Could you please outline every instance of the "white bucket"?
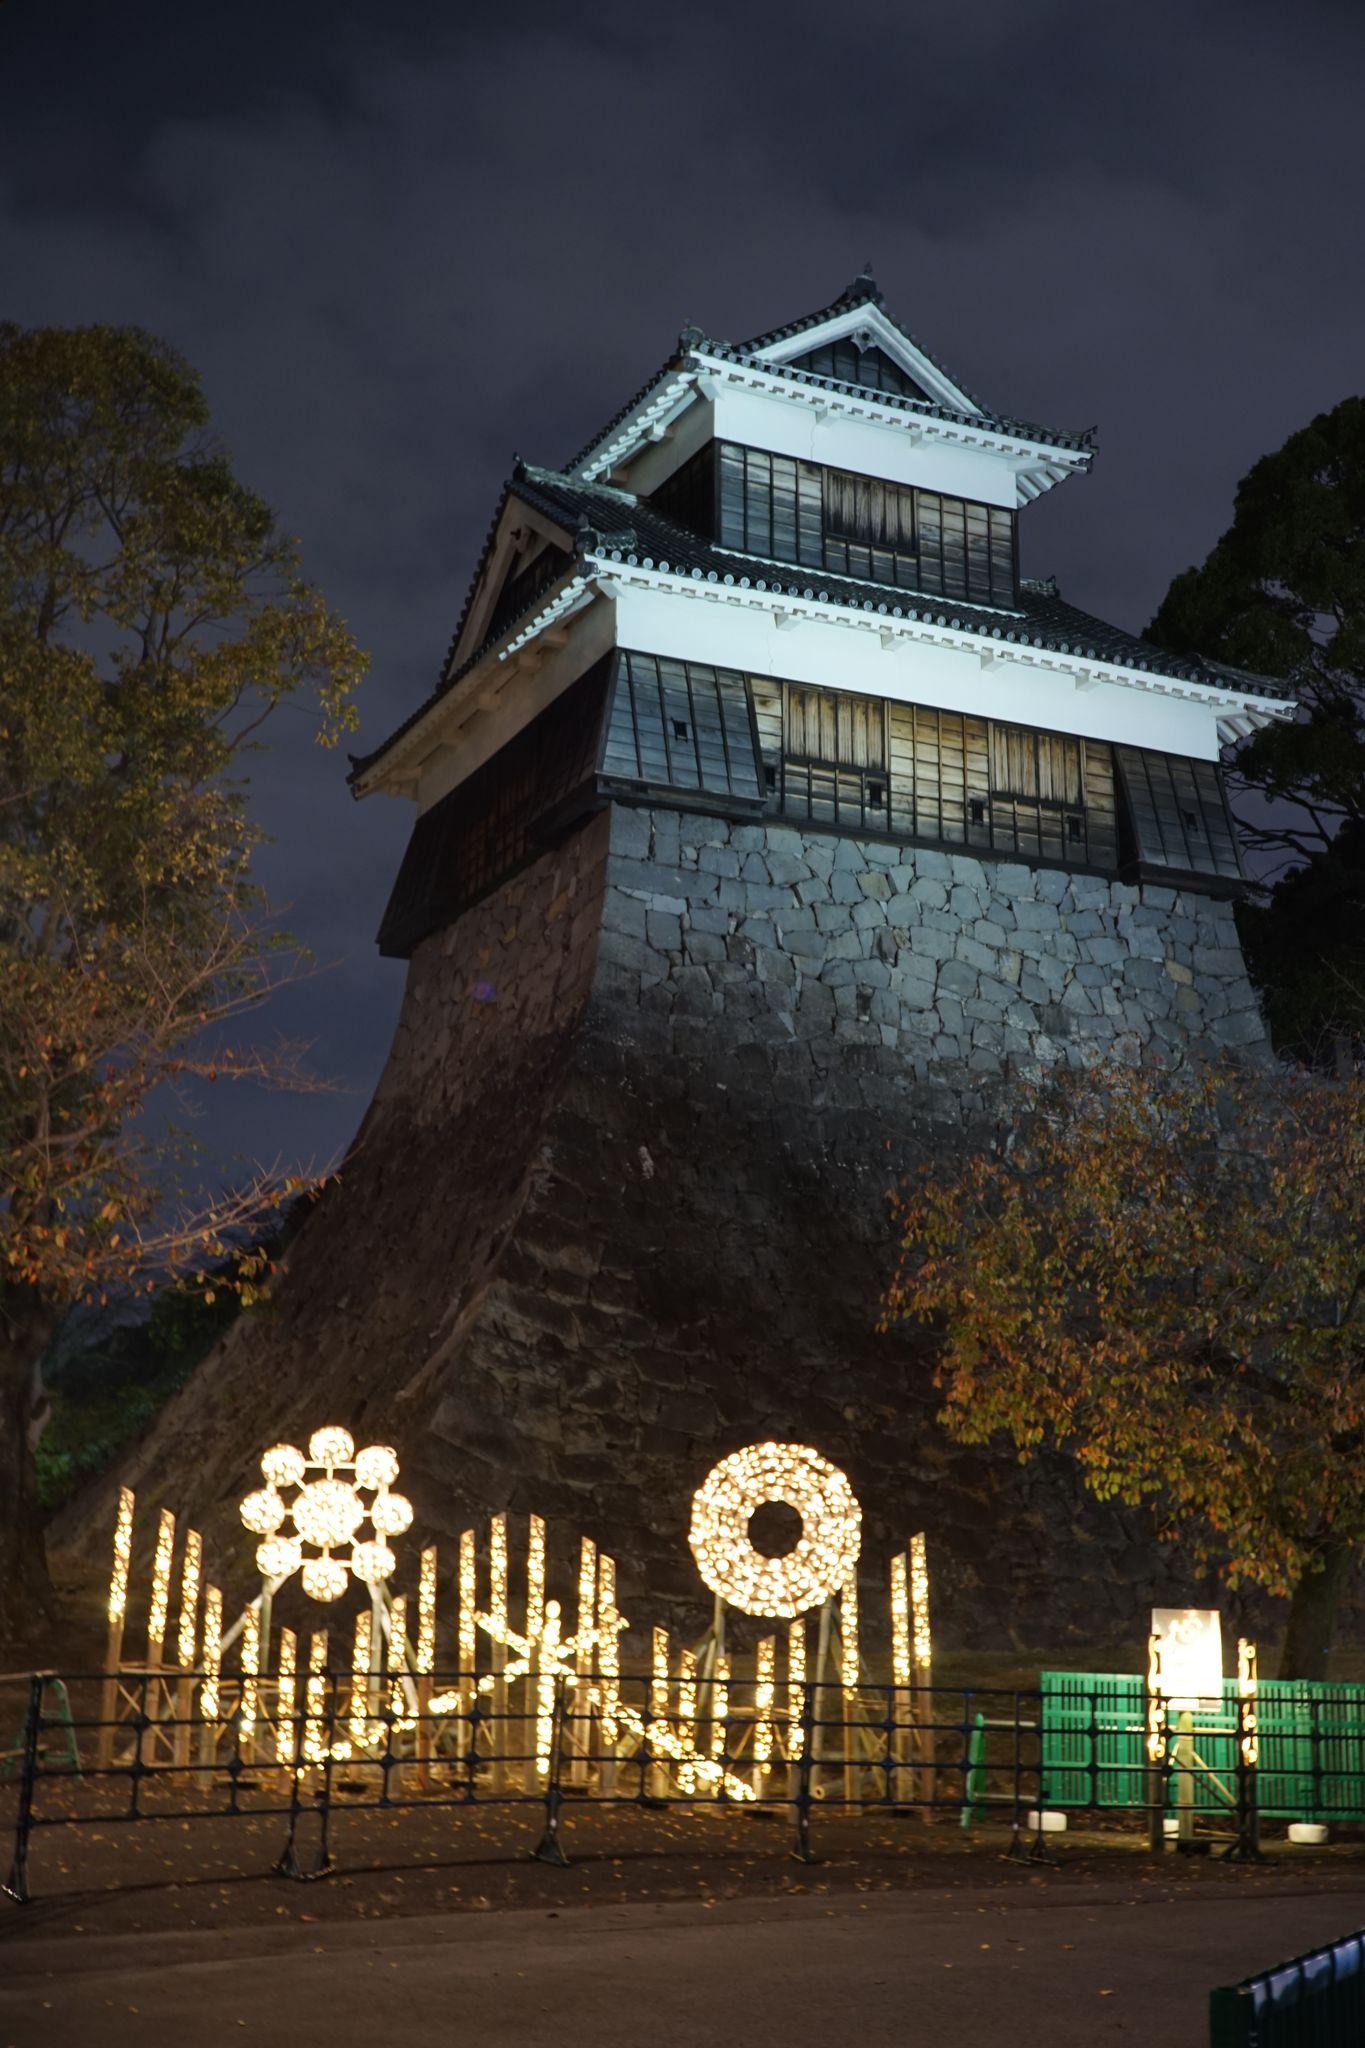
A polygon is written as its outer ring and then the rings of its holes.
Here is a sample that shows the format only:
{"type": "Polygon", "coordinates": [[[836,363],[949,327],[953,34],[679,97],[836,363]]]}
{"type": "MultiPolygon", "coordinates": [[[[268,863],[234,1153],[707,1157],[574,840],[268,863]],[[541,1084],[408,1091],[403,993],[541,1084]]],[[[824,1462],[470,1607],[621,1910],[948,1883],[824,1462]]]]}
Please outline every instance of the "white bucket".
{"type": "Polygon", "coordinates": [[[1324,1824],[1296,1822],[1289,1824],[1287,1832],[1289,1842],[1304,1845],[1322,1845],[1329,1840],[1329,1828],[1324,1824]]]}
{"type": "Polygon", "coordinates": [[[1067,1825],[1067,1815],[1059,1811],[1030,1809],[1026,1815],[1026,1826],[1031,1832],[1058,1833],[1066,1831],[1067,1825]]]}

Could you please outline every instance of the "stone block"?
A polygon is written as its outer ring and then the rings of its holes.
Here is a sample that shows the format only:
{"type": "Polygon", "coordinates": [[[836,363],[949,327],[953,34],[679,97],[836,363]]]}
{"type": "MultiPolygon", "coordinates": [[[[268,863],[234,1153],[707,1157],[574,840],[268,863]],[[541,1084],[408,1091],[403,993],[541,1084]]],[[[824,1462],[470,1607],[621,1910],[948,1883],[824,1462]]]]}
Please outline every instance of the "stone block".
{"type": "Polygon", "coordinates": [[[836,867],[829,879],[829,894],[834,903],[852,904],[863,899],[863,893],[859,885],[861,876],[850,871],[836,867]]]}
{"type": "Polygon", "coordinates": [[[1031,901],[1021,899],[1015,906],[1016,918],[1020,931],[1050,933],[1060,930],[1060,914],[1055,902],[1031,901]]]}
{"type": "Polygon", "coordinates": [[[976,995],[979,978],[978,971],[964,961],[955,958],[944,961],[939,968],[937,983],[939,991],[946,990],[955,995],[963,997],[976,995]]]}
{"type": "Polygon", "coordinates": [[[994,949],[963,933],[956,941],[955,957],[979,972],[990,974],[995,972],[998,955],[994,949]]]}
{"type": "Polygon", "coordinates": [[[992,889],[997,896],[1014,900],[1036,896],[1035,871],[1023,863],[1003,861],[992,864],[990,875],[992,889]]]}
{"type": "Polygon", "coordinates": [[[1006,944],[1007,934],[1003,926],[989,918],[979,918],[972,927],[972,937],[982,945],[998,949],[1006,944]]]}
{"type": "Polygon", "coordinates": [[[705,845],[700,846],[698,854],[698,867],[702,873],[725,877],[737,877],[740,869],[739,855],[728,845],[705,845]]]}
{"type": "Polygon", "coordinates": [[[647,934],[650,945],[662,952],[678,952],[681,948],[682,942],[681,921],[678,916],[651,910],[646,914],[647,934]]]}
{"type": "Polygon", "coordinates": [[[875,898],[865,898],[849,908],[848,917],[856,929],[869,930],[886,923],[886,909],[884,904],[875,898]]]}
{"type": "Polygon", "coordinates": [[[917,880],[931,880],[947,884],[953,880],[952,856],[929,849],[914,849],[911,856],[917,880]]]}
{"type": "Polygon", "coordinates": [[[957,941],[951,932],[940,932],[928,926],[919,926],[911,929],[908,935],[909,949],[913,954],[937,961],[943,961],[953,958],[957,941]]]}
{"type": "Polygon", "coordinates": [[[857,876],[857,884],[864,897],[884,901],[890,897],[892,892],[889,876],[885,871],[873,868],[857,876]]]}
{"type": "Polygon", "coordinates": [[[614,804],[611,821],[610,842],[613,852],[628,858],[643,860],[649,858],[651,851],[651,815],[648,810],[628,808],[614,804]]]}
{"type": "Polygon", "coordinates": [[[715,935],[693,930],[686,935],[684,943],[685,954],[689,960],[709,965],[728,959],[737,960],[747,967],[751,967],[753,949],[745,942],[729,942],[741,949],[732,954],[727,952],[727,941],[715,935]]]}
{"type": "Polygon", "coordinates": [[[914,876],[908,892],[914,902],[928,909],[941,910],[946,908],[948,901],[948,888],[942,880],[921,873],[914,876]]]}
{"type": "Polygon", "coordinates": [[[770,848],[767,858],[768,875],[774,885],[789,886],[808,882],[812,873],[805,859],[770,848]]]}
{"type": "Polygon", "coordinates": [[[646,905],[642,899],[627,895],[617,890],[611,890],[604,893],[601,922],[603,930],[620,932],[639,939],[646,937],[646,905]]]}

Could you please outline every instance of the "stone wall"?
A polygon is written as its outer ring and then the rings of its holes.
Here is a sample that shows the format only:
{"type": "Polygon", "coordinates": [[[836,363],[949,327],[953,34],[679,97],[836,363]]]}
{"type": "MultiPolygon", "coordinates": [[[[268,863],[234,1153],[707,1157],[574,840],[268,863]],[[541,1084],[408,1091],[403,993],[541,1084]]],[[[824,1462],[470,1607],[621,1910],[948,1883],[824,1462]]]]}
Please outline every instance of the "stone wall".
{"type": "MultiPolygon", "coordinates": [[[[885,1198],[895,1179],[989,1113],[1002,1069],[1112,1049],[1131,1059],[1195,1033],[1255,1049],[1262,1035],[1227,909],[1195,896],[674,812],[618,809],[593,820],[416,951],[391,1059],[341,1178],[299,1233],[271,1309],[245,1317],[166,1411],[126,1472],[149,1516],[164,1499],[205,1530],[213,1569],[245,1589],[251,1550],[234,1517],[261,1447],[333,1420],[396,1445],[419,1520],[403,1551],[435,1538],[449,1566],[459,1530],[493,1509],[542,1513],[562,1535],[561,1575],[581,1530],[619,1558],[623,1609],[635,1623],[700,1628],[708,1609],[686,1546],[690,1494],[719,1455],[766,1435],[811,1442],[847,1469],[864,1507],[871,1613],[884,1557],[916,1527],[929,1532],[940,1643],[1090,1654],[1138,1633],[1145,1604],[1179,1604],[1209,1589],[1159,1550],[1143,1517],[1087,1500],[1067,1463],[959,1448],[939,1430],[930,1362],[913,1332],[875,1327],[896,1252],[885,1198]]],[[[103,1557],[112,1509],[107,1486],[67,1521],[67,1541],[103,1557]]]]}
{"type": "Polygon", "coordinates": [[[911,1064],[917,1075],[956,1073],[970,1092],[1018,1064],[1035,1067],[1104,1055],[1134,1062],[1190,1043],[1245,1050],[1265,1044],[1264,1028],[1242,958],[1231,905],[1192,892],[794,829],[644,809],[615,812],[597,989],[601,996],[673,1023],[672,1037],[650,1036],[661,1052],[704,1039],[737,1047],[751,1039],[755,989],[788,1036],[808,1041],[827,1062],[850,1045],[880,1047],[911,1064]]]}

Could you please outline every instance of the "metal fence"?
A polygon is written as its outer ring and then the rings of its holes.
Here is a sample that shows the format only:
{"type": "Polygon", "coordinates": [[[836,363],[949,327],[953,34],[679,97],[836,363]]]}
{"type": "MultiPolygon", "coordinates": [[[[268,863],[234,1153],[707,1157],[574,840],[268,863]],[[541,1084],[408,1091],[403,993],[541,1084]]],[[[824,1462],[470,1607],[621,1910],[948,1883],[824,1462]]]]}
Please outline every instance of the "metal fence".
{"type": "MultiPolygon", "coordinates": [[[[34,1842],[46,1829],[276,1815],[282,1826],[278,1870],[294,1879],[320,1877],[332,1867],[332,1822],[337,1813],[498,1806],[525,1809],[534,1855],[564,1863],[563,1821],[576,1801],[654,1811],[722,1806],[786,1815],[794,1855],[814,1859],[821,1815],[886,1813],[1008,1828],[1012,1853],[1054,1861],[1039,1815],[1060,1805],[1110,1822],[1117,1813],[1145,1828],[1153,1847],[1173,1828],[1181,1845],[1255,1857],[1261,1808],[1254,1705],[1244,1699],[1201,1727],[1144,1712],[1142,1698],[1116,1703],[1113,1680],[1069,1688],[1060,1718],[1055,1690],[842,1684],[811,1679],[777,1688],[761,1668],[749,1679],[714,1674],[681,1682],[611,1670],[495,1678],[450,1670],[397,1681],[392,1671],[300,1672],[298,1685],[204,1672],[38,1673],[27,1679],[16,1739],[1,1759],[15,1838],[7,1890],[27,1900],[34,1842]],[[1229,1747],[1213,1760],[1205,1753],[1215,1737],[1229,1747]]],[[[1312,1810],[1347,1811],[1342,1784],[1353,1775],[1334,1731],[1313,1720],[1297,1733],[1312,1810]]]]}
{"type": "Polygon", "coordinates": [[[1216,1988],[1210,1995],[1210,2048],[1351,2048],[1365,2040],[1365,1935],[1355,1934],[1279,1965],[1233,1986],[1216,1988]]]}

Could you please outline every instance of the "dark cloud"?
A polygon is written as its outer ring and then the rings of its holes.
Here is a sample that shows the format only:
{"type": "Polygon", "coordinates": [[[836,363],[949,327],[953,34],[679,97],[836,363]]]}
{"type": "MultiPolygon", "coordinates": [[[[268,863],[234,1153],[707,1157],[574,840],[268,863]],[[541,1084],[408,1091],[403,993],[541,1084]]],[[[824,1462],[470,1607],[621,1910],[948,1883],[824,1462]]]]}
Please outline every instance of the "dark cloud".
{"type": "MultiPolygon", "coordinates": [[[[1355,6],[1252,0],[1097,9],[1087,0],[983,0],[976,7],[695,5],[687,10],[531,5],[449,14],[425,4],[240,4],[228,13],[162,5],[41,9],[13,0],[0,13],[10,115],[0,196],[0,266],[9,314],[27,321],[133,320],[168,336],[198,365],[239,467],[303,537],[311,569],[375,655],[360,745],[372,746],[430,686],[512,451],[560,461],[665,357],[684,319],[738,338],[823,303],[871,256],[895,312],[992,405],[1061,425],[1100,424],[1099,467],[1028,514],[1025,565],[1058,573],[1069,596],[1129,626],[1145,622],[1175,571],[1200,556],[1228,520],[1234,482],[1254,458],[1361,382],[1358,111],[1365,19],[1355,6]]],[[[338,756],[318,752],[299,712],[283,715],[254,776],[258,810],[275,835],[263,876],[331,972],[288,995],[271,1023],[316,1037],[319,1061],[350,1094],[211,1105],[203,1123],[210,1148],[292,1157],[330,1154],[348,1135],[383,1060],[403,972],[373,955],[372,936],[410,821],[392,802],[351,803],[338,756]]]]}

